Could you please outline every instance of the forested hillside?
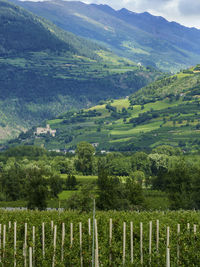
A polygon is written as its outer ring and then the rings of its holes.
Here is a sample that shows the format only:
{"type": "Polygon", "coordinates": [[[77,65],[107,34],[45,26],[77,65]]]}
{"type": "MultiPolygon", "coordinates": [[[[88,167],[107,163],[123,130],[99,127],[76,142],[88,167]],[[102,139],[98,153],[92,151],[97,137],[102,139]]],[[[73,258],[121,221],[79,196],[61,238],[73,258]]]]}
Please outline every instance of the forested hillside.
{"type": "Polygon", "coordinates": [[[12,0],[13,1],[34,13],[50,20],[62,28],[83,37],[97,41],[105,45],[120,56],[124,56],[137,62],[140,62],[144,65],[150,65],[155,66],[162,70],[174,72],[183,68],[198,64],[200,60],[200,30],[193,28],[187,28],[175,22],[169,22],[161,17],[154,16],[146,12],[141,14],[132,12],[126,9],[115,10],[106,5],[87,4],[77,1],[61,1],[61,0],[37,2],[12,0]]]}
{"type": "Polygon", "coordinates": [[[16,136],[21,130],[25,130],[34,125],[46,119],[49,119],[72,108],[76,108],[87,107],[100,101],[98,100],[128,95],[156,78],[160,73],[152,69],[147,69],[139,67],[133,61],[118,57],[101,46],[76,36],[73,34],[60,29],[56,26],[42,18],[36,16],[6,1],[0,0],[0,37],[1,41],[0,46],[0,136],[1,140],[16,136]]]}
{"type": "Polygon", "coordinates": [[[148,151],[159,145],[171,145],[180,148],[186,152],[199,152],[200,123],[200,68],[198,64],[197,66],[179,73],[170,77],[166,77],[158,80],[150,84],[128,97],[124,99],[105,101],[101,101],[100,104],[89,109],[83,109],[78,112],[71,112],[65,113],[54,119],[46,121],[52,128],[57,130],[56,136],[40,135],[36,137],[32,134],[33,130],[20,135],[19,139],[13,141],[10,143],[15,144],[23,142],[29,144],[42,144],[49,149],[74,149],[79,141],[87,141],[91,143],[97,143],[97,151],[103,150],[108,151],[116,150],[127,151],[137,151],[139,150],[148,151]]]}

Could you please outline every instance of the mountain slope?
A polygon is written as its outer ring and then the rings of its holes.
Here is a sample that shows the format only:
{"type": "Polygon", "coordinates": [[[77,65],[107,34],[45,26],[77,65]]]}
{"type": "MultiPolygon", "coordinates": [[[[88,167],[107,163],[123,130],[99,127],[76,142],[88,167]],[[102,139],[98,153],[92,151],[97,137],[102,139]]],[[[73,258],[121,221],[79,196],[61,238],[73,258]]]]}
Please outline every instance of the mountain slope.
{"type": "Polygon", "coordinates": [[[47,121],[51,128],[58,130],[55,137],[45,135],[36,137],[32,134],[33,130],[20,135],[19,139],[10,142],[13,144],[20,143],[42,145],[49,149],[74,149],[80,141],[87,141],[91,143],[99,143],[97,150],[120,150],[125,151],[150,150],[155,147],[161,145],[170,145],[180,147],[185,151],[195,152],[199,151],[200,139],[200,64],[194,68],[189,69],[172,76],[161,79],[143,88],[128,98],[111,101],[106,102],[88,109],[81,110],[77,112],[66,113],[52,120],[47,121]]]}
{"type": "Polygon", "coordinates": [[[53,0],[55,1],[32,2],[28,1],[16,2],[20,5],[33,12],[50,20],[64,29],[89,39],[92,39],[104,44],[113,51],[130,59],[145,65],[152,65],[164,70],[176,71],[189,66],[198,64],[200,60],[200,30],[185,27],[175,22],[169,22],[163,18],[154,16],[146,12],[140,14],[132,12],[126,9],[122,9],[117,11],[105,5],[96,5],[94,4],[88,5],[78,1],[74,2],[70,1],[53,0]]]}
{"type": "Polygon", "coordinates": [[[0,139],[9,138],[17,134],[21,130],[25,130],[45,119],[48,119],[56,116],[60,113],[73,108],[87,107],[103,99],[125,96],[147,84],[150,81],[154,80],[161,73],[138,67],[135,63],[129,60],[118,57],[101,46],[91,42],[60,29],[51,23],[24,10],[4,0],[0,0],[0,40],[1,38],[0,50],[0,139]]]}

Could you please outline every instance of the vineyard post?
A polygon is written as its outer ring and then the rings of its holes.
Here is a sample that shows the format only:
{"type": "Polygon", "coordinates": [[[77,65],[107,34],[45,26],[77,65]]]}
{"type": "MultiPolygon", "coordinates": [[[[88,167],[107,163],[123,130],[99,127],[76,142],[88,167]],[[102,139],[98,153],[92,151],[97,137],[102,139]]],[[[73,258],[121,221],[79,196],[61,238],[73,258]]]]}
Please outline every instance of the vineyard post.
{"type": "Polygon", "coordinates": [[[97,225],[97,221],[95,218],[95,236],[96,244],[95,257],[96,255],[95,260],[95,267],[99,267],[99,259],[98,244],[98,230],[97,225]]]}
{"type": "Polygon", "coordinates": [[[149,261],[151,264],[151,260],[152,246],[152,221],[150,221],[149,224],[149,254],[150,258],[149,256],[149,261]]]}
{"type": "Polygon", "coordinates": [[[73,223],[70,223],[70,246],[72,249],[73,241],[73,223]]]}
{"type": "Polygon", "coordinates": [[[57,230],[57,225],[55,225],[54,228],[54,236],[53,243],[53,247],[54,251],[53,249],[53,254],[52,267],[56,266],[55,265],[56,250],[56,244],[57,230]]]}
{"type": "Polygon", "coordinates": [[[171,228],[167,227],[167,244],[166,242],[167,249],[169,247],[169,243],[170,233],[170,229],[171,228]]]}
{"type": "Polygon", "coordinates": [[[166,267],[170,267],[170,254],[169,243],[170,233],[170,229],[171,228],[167,227],[167,236],[166,251],[166,267]]]}
{"type": "Polygon", "coordinates": [[[63,263],[64,257],[64,247],[65,233],[65,223],[62,223],[62,234],[61,249],[61,260],[63,263]]]}
{"type": "Polygon", "coordinates": [[[180,252],[179,241],[180,243],[180,224],[177,224],[177,264],[179,264],[180,252]]]}
{"type": "Polygon", "coordinates": [[[131,263],[133,263],[133,222],[130,222],[130,238],[131,252],[131,263]]]}
{"type": "Polygon", "coordinates": [[[16,267],[16,234],[17,230],[16,227],[17,225],[15,221],[14,223],[14,267],[16,267]]]}
{"type": "Polygon", "coordinates": [[[25,223],[25,227],[24,240],[24,267],[28,266],[27,265],[27,223],[25,223]]]}
{"type": "Polygon", "coordinates": [[[126,222],[124,222],[123,225],[123,265],[125,265],[125,261],[126,251],[126,222]]]}
{"type": "Polygon", "coordinates": [[[170,250],[171,249],[167,248],[166,253],[166,267],[170,267],[170,250]]]}
{"type": "Polygon", "coordinates": [[[95,263],[95,198],[93,201],[93,237],[92,252],[92,267],[94,267],[95,263]]]}
{"type": "Polygon", "coordinates": [[[33,246],[32,250],[33,258],[33,265],[35,265],[35,226],[33,226],[32,229],[32,236],[33,246]]]}
{"type": "Polygon", "coordinates": [[[140,255],[141,263],[143,266],[143,224],[144,223],[140,222],[140,255]]]}
{"type": "Polygon", "coordinates": [[[79,222],[79,227],[80,241],[80,266],[83,267],[83,262],[82,247],[82,224],[83,223],[79,222]]]}
{"type": "Polygon", "coordinates": [[[11,229],[11,221],[9,221],[8,226],[9,229],[11,229]]]}
{"type": "Polygon", "coordinates": [[[190,230],[190,223],[187,223],[187,230],[190,230]]]}
{"type": "Polygon", "coordinates": [[[110,218],[109,225],[109,245],[110,249],[109,258],[110,265],[111,265],[112,259],[112,251],[111,253],[112,245],[112,218],[110,218]]]}
{"type": "Polygon", "coordinates": [[[158,254],[159,251],[159,220],[156,220],[156,248],[158,254]]]}
{"type": "Polygon", "coordinates": [[[45,257],[45,225],[43,221],[42,226],[42,250],[43,260],[45,257]]]}
{"type": "Polygon", "coordinates": [[[6,225],[3,225],[3,260],[5,256],[6,239],[6,225]]]}
{"type": "Polygon", "coordinates": [[[91,219],[89,217],[88,222],[88,232],[90,238],[91,235],[91,219]]]}
{"type": "Polygon", "coordinates": [[[34,266],[32,264],[32,247],[29,247],[29,267],[30,267],[34,266]]]}
{"type": "Polygon", "coordinates": [[[0,263],[1,261],[1,250],[2,236],[2,224],[0,224],[0,263]]]}
{"type": "Polygon", "coordinates": [[[90,248],[91,250],[91,243],[90,245],[91,241],[91,220],[89,217],[88,222],[88,236],[89,234],[88,243],[88,247],[89,253],[91,253],[90,248]]]}
{"type": "Polygon", "coordinates": [[[51,219],[51,232],[53,235],[54,223],[51,219]]]}
{"type": "Polygon", "coordinates": [[[195,228],[193,228],[194,232],[194,236],[195,234],[196,236],[197,226],[195,223],[193,227],[195,228]]]}

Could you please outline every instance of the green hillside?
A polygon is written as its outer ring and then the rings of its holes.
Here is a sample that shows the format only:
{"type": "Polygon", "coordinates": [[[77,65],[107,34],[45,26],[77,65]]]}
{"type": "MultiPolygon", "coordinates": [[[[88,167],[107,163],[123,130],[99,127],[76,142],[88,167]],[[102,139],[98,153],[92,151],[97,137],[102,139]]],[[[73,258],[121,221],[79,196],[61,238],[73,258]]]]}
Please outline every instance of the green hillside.
{"type": "Polygon", "coordinates": [[[175,72],[181,69],[196,65],[200,60],[200,30],[193,28],[187,28],[175,22],[170,22],[162,17],[154,16],[147,12],[141,13],[136,13],[124,8],[120,10],[115,10],[106,5],[90,4],[86,4],[79,1],[64,1],[60,0],[46,1],[22,1],[12,0],[19,5],[36,14],[50,20],[57,25],[62,28],[73,33],[86,38],[90,40],[94,40],[106,46],[120,56],[126,57],[136,62],[141,62],[144,66],[151,65],[163,70],[175,72]]]}
{"type": "Polygon", "coordinates": [[[20,143],[35,144],[39,145],[43,144],[47,149],[73,149],[81,141],[87,141],[91,143],[98,143],[97,150],[118,150],[125,151],[150,150],[159,145],[170,145],[180,147],[185,151],[195,152],[199,150],[200,140],[200,66],[196,67],[178,74],[169,78],[164,78],[149,85],[143,88],[128,98],[111,101],[107,101],[89,109],[84,109],[77,112],[69,112],[59,116],[56,119],[45,122],[50,124],[51,128],[57,130],[56,136],[52,137],[48,135],[33,137],[31,130],[25,134],[21,134],[19,139],[12,141],[11,144],[20,143]]]}
{"type": "Polygon", "coordinates": [[[128,95],[142,87],[160,75],[158,71],[138,67],[134,62],[117,56],[101,46],[74,35],[61,29],[49,22],[28,12],[23,9],[3,0],[0,0],[0,83],[0,141],[16,136],[21,130],[26,130],[44,120],[52,118],[70,109],[76,109],[90,106],[96,104],[99,100],[124,96],[128,95]]]}

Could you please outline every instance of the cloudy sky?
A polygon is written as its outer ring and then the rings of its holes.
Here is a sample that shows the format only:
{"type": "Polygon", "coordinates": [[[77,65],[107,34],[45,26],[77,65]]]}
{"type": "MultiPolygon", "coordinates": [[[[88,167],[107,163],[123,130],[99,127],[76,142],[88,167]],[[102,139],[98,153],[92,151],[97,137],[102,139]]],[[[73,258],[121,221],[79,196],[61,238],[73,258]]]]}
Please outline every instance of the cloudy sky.
{"type": "Polygon", "coordinates": [[[116,9],[126,8],[132,11],[137,12],[142,12],[147,11],[154,15],[162,16],[166,18],[167,20],[171,21],[175,21],[189,27],[196,27],[200,29],[200,0],[79,0],[86,3],[107,4],[111,6],[116,9]]]}

